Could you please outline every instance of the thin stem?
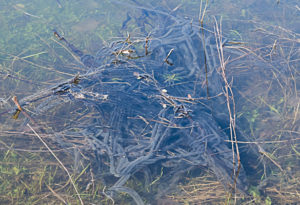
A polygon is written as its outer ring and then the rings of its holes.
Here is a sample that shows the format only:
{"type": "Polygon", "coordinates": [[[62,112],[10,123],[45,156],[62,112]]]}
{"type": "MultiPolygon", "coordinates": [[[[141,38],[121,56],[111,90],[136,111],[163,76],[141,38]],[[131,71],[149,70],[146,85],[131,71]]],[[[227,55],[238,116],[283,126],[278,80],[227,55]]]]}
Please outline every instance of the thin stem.
{"type": "Polygon", "coordinates": [[[58,162],[66,172],[70,180],[70,181],[74,188],[76,192],[76,194],[77,194],[81,204],[84,205],[84,204],[77,189],[75,184],[69,172],[62,162],[60,160],[50,148],[46,143],[39,135],[31,126],[28,122],[27,125],[32,131],[39,139],[49,151],[52,155],[58,162]]]}

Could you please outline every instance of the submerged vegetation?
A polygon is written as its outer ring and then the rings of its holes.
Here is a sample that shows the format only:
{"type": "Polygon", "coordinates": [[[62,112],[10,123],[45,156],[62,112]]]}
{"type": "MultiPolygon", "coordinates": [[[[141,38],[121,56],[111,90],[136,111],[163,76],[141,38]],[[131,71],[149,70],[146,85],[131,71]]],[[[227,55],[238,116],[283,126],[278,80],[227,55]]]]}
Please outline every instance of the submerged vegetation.
{"type": "MultiPolygon", "coordinates": [[[[111,204],[115,201],[120,204],[130,203],[131,197],[124,192],[112,199],[107,190],[106,184],[97,179],[93,158],[86,153],[82,153],[75,134],[64,137],[74,141],[76,148],[62,149],[60,144],[52,141],[53,135],[43,134],[40,141],[26,124],[21,113],[17,120],[9,119],[6,110],[15,105],[11,98],[16,95],[20,99],[74,77],[79,73],[84,73],[86,69],[78,57],[61,41],[53,36],[53,28],[67,36],[85,53],[95,53],[102,47],[115,40],[132,41],[146,40],[153,31],[149,22],[143,20],[153,20],[145,13],[132,9],[135,1],[125,1],[129,9],[119,10],[108,1],[87,0],[83,5],[81,1],[73,2],[60,0],[43,3],[39,1],[0,2],[0,63],[1,91],[0,102],[1,113],[0,152],[0,202],[7,204],[78,204],[82,203],[111,204]],[[46,140],[53,153],[42,144],[42,139],[46,140]],[[54,155],[62,162],[55,160],[54,155]]],[[[163,1],[162,6],[169,14],[185,16],[191,20],[191,26],[197,24],[198,18],[204,21],[204,25],[215,25],[213,16],[222,17],[223,36],[229,40],[223,46],[243,53],[237,59],[233,58],[234,54],[223,60],[226,71],[227,87],[232,88],[235,107],[232,111],[237,128],[244,131],[246,139],[239,140],[238,145],[243,152],[242,159],[247,159],[247,145],[254,146],[260,161],[247,164],[245,169],[251,185],[248,190],[249,196],[244,196],[237,193],[232,195],[224,187],[212,171],[200,166],[190,170],[180,179],[176,190],[156,200],[161,204],[229,204],[233,203],[246,204],[293,204],[299,201],[300,174],[299,169],[300,145],[300,112],[299,83],[300,35],[297,26],[300,10],[296,2],[265,1],[259,4],[255,1],[217,1],[205,2],[180,0],[171,2],[163,1]]],[[[152,193],[160,189],[159,185],[170,172],[171,163],[166,162],[163,167],[157,167],[151,179],[146,179],[146,174],[139,172],[127,181],[125,185],[139,192],[150,203],[152,193]],[[145,186],[145,179],[149,184],[145,186]]],[[[166,72],[161,80],[166,84],[166,90],[183,83],[185,73],[178,67],[178,73],[166,72]]],[[[48,113],[45,121],[38,122],[45,129],[52,127],[59,131],[61,127],[68,127],[70,122],[66,119],[55,116],[48,113]]],[[[79,114],[78,120],[85,120],[84,113],[88,110],[76,110],[72,104],[68,108],[60,109],[61,115],[68,113],[68,118],[79,114]]],[[[160,64],[172,67],[175,53],[169,52],[160,64]]],[[[151,52],[151,48],[143,44],[136,48],[143,56],[151,52]]],[[[112,78],[110,84],[126,84],[123,78],[112,78]]],[[[133,73],[137,79],[147,78],[139,73],[133,73]]],[[[129,57],[115,54],[120,61],[129,57]]],[[[147,124],[149,119],[139,116],[140,120],[147,124]]],[[[190,92],[184,100],[191,100],[193,96],[190,92]]],[[[30,112],[33,108],[25,108],[30,116],[36,114],[30,112]]],[[[202,87],[209,85],[210,81],[202,81],[202,87]]],[[[136,7],[142,7],[144,3],[140,2],[136,7]]],[[[76,133],[76,127],[68,133],[76,133]]],[[[101,96],[103,101],[108,96],[101,96]]],[[[121,48],[123,52],[129,48],[121,48]]],[[[230,143],[236,139],[228,139],[230,143]]],[[[92,114],[90,119],[96,119],[92,114]]]]}

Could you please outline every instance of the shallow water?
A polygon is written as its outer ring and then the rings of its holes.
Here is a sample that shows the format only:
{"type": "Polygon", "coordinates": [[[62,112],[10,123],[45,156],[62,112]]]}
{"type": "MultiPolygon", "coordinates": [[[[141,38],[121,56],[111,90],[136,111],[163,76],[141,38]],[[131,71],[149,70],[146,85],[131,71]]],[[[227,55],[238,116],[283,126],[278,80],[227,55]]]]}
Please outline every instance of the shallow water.
{"type": "MultiPolygon", "coordinates": [[[[65,44],[53,36],[53,28],[83,52],[98,56],[105,52],[102,48],[117,40],[126,40],[129,32],[131,40],[144,39],[152,32],[152,36],[164,36],[164,32],[173,26],[169,18],[155,18],[155,12],[160,11],[164,15],[177,16],[191,22],[186,28],[199,26],[198,20],[200,1],[163,1],[159,4],[154,1],[122,1],[122,3],[106,1],[72,1],[61,0],[41,3],[40,1],[1,1],[0,6],[0,30],[1,94],[1,161],[1,201],[5,203],[21,202],[25,197],[26,203],[40,203],[61,201],[65,200],[71,203],[79,202],[71,185],[67,188],[59,189],[68,179],[66,174],[48,152],[25,125],[22,113],[17,120],[10,119],[13,114],[5,112],[14,106],[11,96],[16,96],[20,99],[73,78],[77,73],[85,73],[87,69],[80,61],[80,57],[67,50],[65,44]],[[53,193],[64,195],[62,200],[53,193]],[[43,196],[45,201],[38,201],[43,196]],[[163,24],[167,28],[159,28],[163,24]]],[[[215,24],[213,16],[222,21],[222,32],[227,41],[224,48],[238,51],[228,55],[227,78],[234,91],[236,122],[245,137],[241,139],[240,148],[245,170],[249,183],[248,192],[251,196],[243,200],[237,199],[239,203],[246,203],[253,200],[257,203],[296,203],[299,196],[299,137],[300,128],[299,113],[299,51],[300,37],[299,33],[300,11],[297,1],[282,2],[278,1],[266,1],[262,4],[255,1],[209,1],[204,19],[205,28],[213,32],[215,24]],[[255,152],[260,153],[261,161],[250,159],[251,153],[245,143],[250,143],[255,152]]],[[[85,189],[97,171],[90,169],[88,159],[93,157],[79,152],[81,136],[76,136],[76,127],[72,127],[72,121],[92,122],[99,119],[91,114],[87,116],[88,108],[74,109],[81,105],[67,104],[69,106],[58,109],[61,115],[55,115],[50,112],[38,119],[44,131],[51,127],[56,133],[54,142],[49,141],[53,150],[74,146],[74,144],[61,144],[57,135],[63,135],[62,141],[73,141],[78,148],[71,151],[55,152],[73,174],[84,202],[112,204],[111,200],[103,195],[106,184],[114,184],[116,179],[101,177],[107,181],[94,183],[91,191],[85,189]]],[[[226,202],[226,196],[223,186],[211,185],[209,190],[205,189],[208,181],[219,182],[213,173],[206,173],[204,167],[199,166],[181,175],[180,184],[176,181],[177,189],[173,189],[157,199],[157,203],[185,203],[200,204],[200,200],[204,203],[215,203],[226,202]],[[191,189],[191,185],[199,188],[191,189]]],[[[151,203],[151,194],[166,186],[163,182],[169,181],[167,174],[172,174],[173,161],[137,174],[125,185],[139,191],[146,203],[151,203]],[[152,178],[147,180],[148,172],[152,172],[152,178]],[[148,187],[144,183],[148,180],[148,187]]],[[[191,71],[177,76],[166,72],[162,77],[169,92],[175,92],[179,95],[189,91],[174,89],[174,84],[184,81],[186,75],[192,76],[196,73],[191,71]]],[[[214,105],[216,112],[221,114],[217,119],[227,119],[226,109],[218,110],[218,100],[214,105]]],[[[124,194],[115,198],[116,202],[121,204],[132,199],[124,194]]],[[[187,67],[193,67],[192,60],[194,54],[184,56],[187,67]]],[[[66,102],[52,100],[55,104],[44,110],[57,107],[66,102]]],[[[116,74],[112,74],[114,83],[123,83],[116,74]]],[[[228,121],[224,120],[220,125],[227,133],[228,121]]],[[[162,42],[168,45],[173,45],[166,34],[162,42]]],[[[36,110],[29,106],[26,111],[34,117],[36,110]]],[[[135,46],[137,51],[143,52],[144,44],[135,46]]],[[[208,94],[205,88],[205,79],[203,85],[202,97],[208,94]]],[[[180,53],[189,53],[183,51],[189,47],[182,44],[180,53]]],[[[100,130],[90,128],[90,132],[84,133],[89,135],[100,130]]],[[[53,139],[54,136],[44,134],[44,139],[53,139]]],[[[106,120],[114,116],[105,115],[102,120],[106,120]]],[[[100,128],[101,132],[107,133],[107,128],[100,128]]],[[[175,56],[169,58],[177,64],[175,56]]],[[[175,41],[176,32],[170,36],[175,41]]],[[[131,124],[128,129],[137,130],[131,124]]],[[[110,105],[106,105],[108,110],[112,109],[110,105]]],[[[157,45],[153,39],[153,48],[157,45]]],[[[49,105],[45,102],[41,108],[49,105]]],[[[205,6],[203,2],[202,12],[205,6]]]]}

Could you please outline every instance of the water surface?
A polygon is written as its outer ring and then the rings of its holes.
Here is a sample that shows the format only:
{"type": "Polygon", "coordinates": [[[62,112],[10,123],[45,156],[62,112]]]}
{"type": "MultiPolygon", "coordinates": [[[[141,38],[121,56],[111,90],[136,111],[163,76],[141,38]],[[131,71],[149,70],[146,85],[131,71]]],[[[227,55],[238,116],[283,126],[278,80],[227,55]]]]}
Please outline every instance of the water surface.
{"type": "MultiPolygon", "coordinates": [[[[297,1],[225,1],[208,1],[204,19],[204,27],[213,32],[216,18],[222,29],[223,35],[228,41],[226,46],[243,52],[238,59],[234,59],[234,54],[226,56],[232,61],[226,68],[227,78],[234,91],[236,122],[246,137],[240,145],[241,150],[246,143],[252,144],[261,155],[261,162],[254,161],[245,167],[248,176],[250,196],[238,203],[248,203],[254,200],[257,203],[278,204],[296,203],[299,196],[299,134],[300,130],[299,111],[299,80],[300,6],[297,1]]],[[[159,11],[185,19],[193,25],[199,26],[199,20],[200,1],[126,1],[118,2],[90,0],[69,1],[65,0],[43,2],[33,0],[29,1],[1,1],[0,6],[0,41],[1,113],[15,106],[11,99],[14,95],[20,99],[55,85],[86,71],[79,58],[68,50],[65,45],[53,35],[53,28],[84,52],[96,55],[99,50],[116,40],[126,39],[129,33],[132,39],[145,39],[162,22],[156,22],[151,11],[159,11]]],[[[49,203],[80,203],[66,173],[39,140],[24,123],[25,117],[21,115],[17,120],[11,118],[13,113],[1,114],[1,163],[0,167],[1,189],[1,202],[14,204],[33,203],[40,204],[49,203]]],[[[205,168],[197,167],[186,174],[180,181],[177,188],[159,199],[155,203],[193,204],[226,202],[230,197],[215,175],[205,168]]],[[[85,203],[95,203],[112,204],[111,200],[105,196],[105,183],[100,181],[92,182],[96,173],[90,168],[92,164],[84,153],[61,151],[63,147],[49,140],[51,147],[69,170],[85,203]],[[92,188],[86,188],[91,181],[92,188]]],[[[159,167],[155,169],[156,175],[150,183],[154,190],[143,186],[144,178],[140,172],[125,185],[136,190],[141,189],[146,203],[151,203],[151,193],[155,191],[155,186],[168,171],[159,167]]],[[[48,114],[41,123],[43,128],[53,127],[59,130],[68,126],[69,121],[48,114]]],[[[131,198],[126,195],[116,198],[117,203],[131,203],[131,198]]],[[[168,74],[166,83],[170,82],[170,87],[179,80],[168,74]]],[[[71,107],[60,110],[63,117],[65,113],[71,113],[70,117],[75,116],[71,107]]],[[[243,150],[243,160],[249,160],[247,153],[243,150]]],[[[52,135],[43,135],[44,139],[52,139],[52,135]]],[[[205,5],[202,1],[202,15],[205,5]]],[[[86,110],[79,110],[80,115],[86,110]]]]}

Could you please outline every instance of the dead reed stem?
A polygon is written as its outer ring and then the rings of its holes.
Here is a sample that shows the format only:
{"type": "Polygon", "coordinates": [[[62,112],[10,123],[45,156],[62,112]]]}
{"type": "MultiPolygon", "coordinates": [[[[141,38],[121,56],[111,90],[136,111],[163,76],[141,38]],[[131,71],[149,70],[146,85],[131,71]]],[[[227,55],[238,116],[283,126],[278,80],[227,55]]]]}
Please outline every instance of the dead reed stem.
{"type": "MultiPolygon", "coordinates": [[[[74,182],[68,170],[56,155],[47,144],[40,136],[32,127],[28,122],[27,125],[31,130],[39,139],[44,145],[52,155],[66,172],[68,176],[71,183],[72,184],[79,199],[81,204],[84,205],[83,201],[82,200],[74,182]]],[[[15,95],[12,99],[15,104],[16,105],[18,110],[24,114],[32,123],[36,124],[34,120],[24,111],[18,101],[16,96],[15,95]]],[[[55,196],[57,196],[56,194],[55,196]]]]}
{"type": "MultiPolygon", "coordinates": [[[[230,84],[227,79],[226,72],[226,65],[229,58],[225,59],[223,50],[222,37],[222,20],[220,20],[220,24],[219,26],[215,17],[215,36],[218,53],[218,55],[220,63],[220,68],[219,68],[225,85],[223,89],[224,96],[226,97],[226,102],[229,115],[229,123],[231,144],[232,148],[233,164],[233,174],[234,180],[233,189],[236,190],[236,186],[237,180],[241,166],[240,159],[239,149],[237,140],[236,131],[236,117],[235,106],[234,95],[230,84]],[[236,168],[236,159],[238,163],[238,167],[236,171],[236,168]]],[[[231,195],[230,193],[230,197],[231,199],[231,195]]]]}
{"type": "Polygon", "coordinates": [[[202,9],[203,0],[201,0],[200,5],[199,11],[199,15],[198,19],[200,23],[201,27],[203,27],[203,24],[204,18],[208,4],[208,0],[206,0],[205,6],[203,10],[202,9]]]}
{"type": "Polygon", "coordinates": [[[70,180],[71,184],[72,184],[79,199],[81,204],[84,205],[84,204],[77,189],[75,184],[68,170],[60,160],[51,149],[47,144],[39,135],[31,126],[29,123],[27,125],[32,131],[39,139],[49,151],[52,155],[58,162],[61,166],[66,172],[70,180]]]}

